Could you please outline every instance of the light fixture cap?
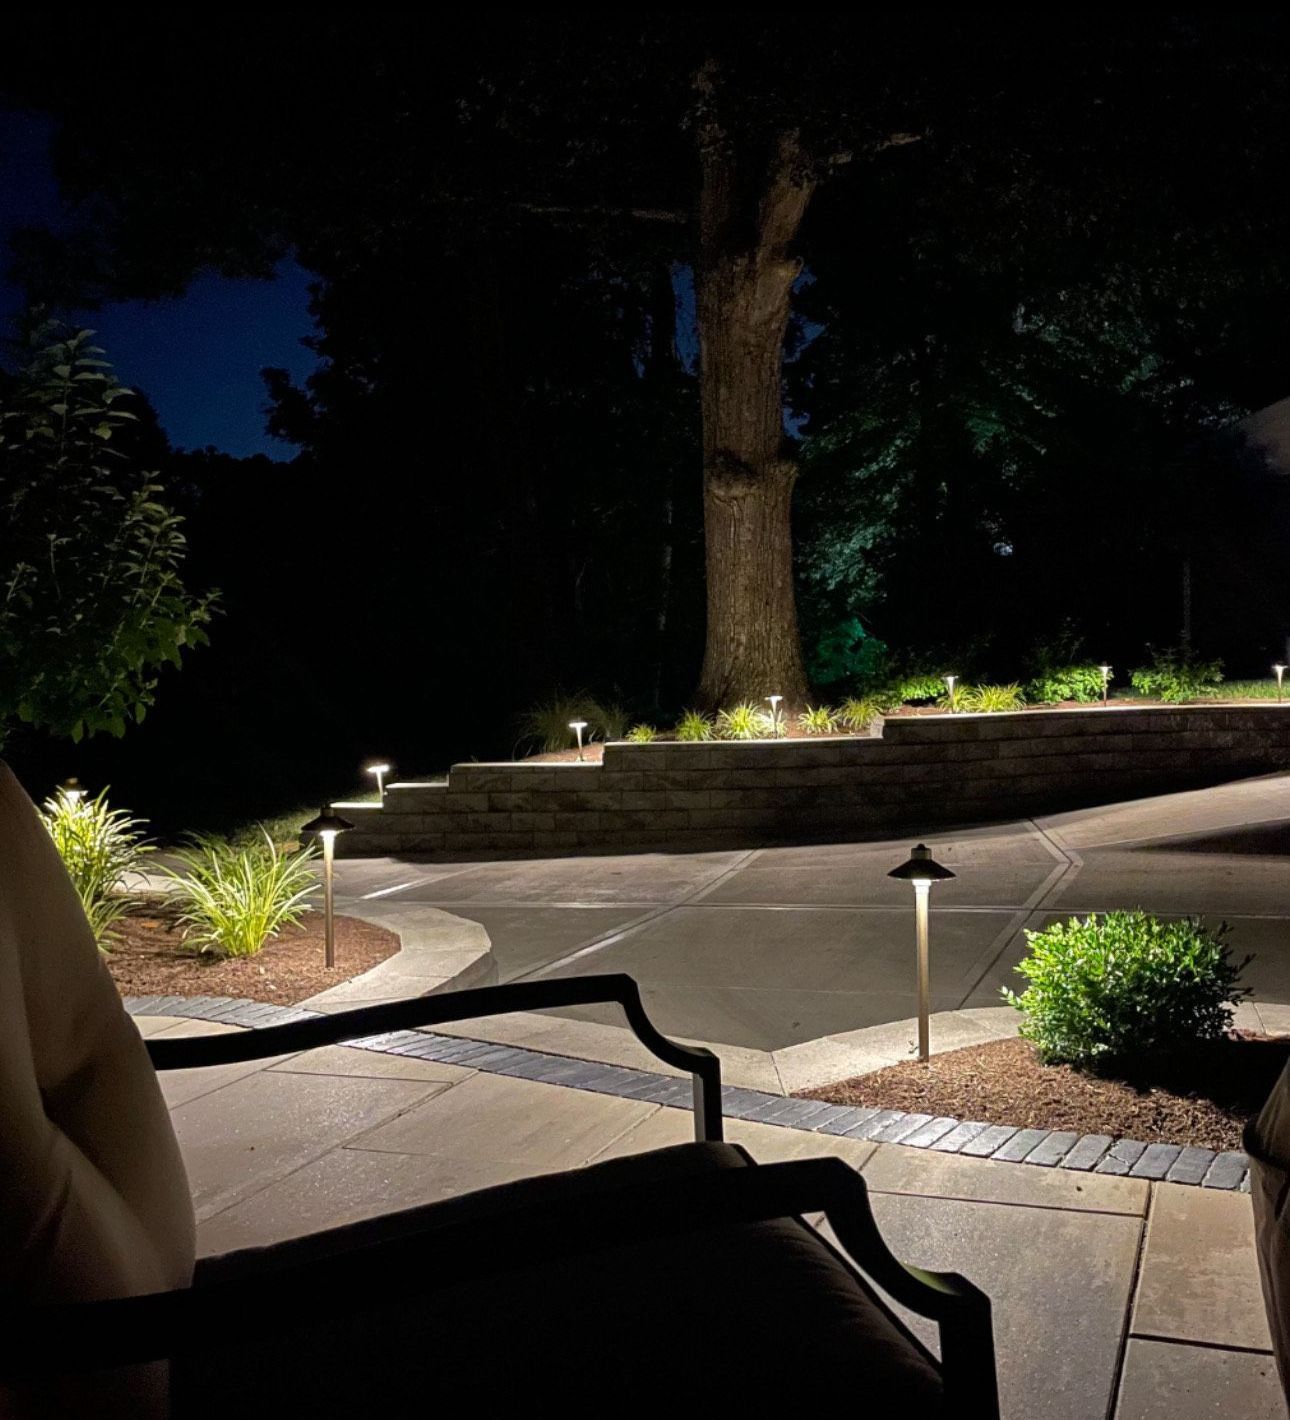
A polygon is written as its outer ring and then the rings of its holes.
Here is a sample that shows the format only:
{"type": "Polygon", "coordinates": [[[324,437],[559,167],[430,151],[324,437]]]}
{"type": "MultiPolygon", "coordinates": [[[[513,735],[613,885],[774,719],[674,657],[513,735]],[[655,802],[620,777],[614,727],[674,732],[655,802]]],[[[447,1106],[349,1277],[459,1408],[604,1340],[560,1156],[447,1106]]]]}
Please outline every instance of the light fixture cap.
{"type": "Polygon", "coordinates": [[[912,849],[910,858],[887,874],[891,879],[928,882],[952,879],[957,875],[933,859],[930,850],[921,843],[912,849]]]}
{"type": "Polygon", "coordinates": [[[322,806],[319,816],[302,826],[301,833],[312,834],[321,834],[327,832],[339,833],[354,828],[354,823],[336,814],[330,804],[322,806]]]}
{"type": "Polygon", "coordinates": [[[569,722],[568,727],[573,730],[583,729],[587,728],[588,722],[584,720],[576,720],[569,722]]]}
{"type": "Polygon", "coordinates": [[[80,783],[79,779],[73,776],[68,778],[58,786],[60,791],[65,795],[83,795],[87,792],[80,783]]]}
{"type": "Polygon", "coordinates": [[[372,774],[384,774],[389,772],[391,767],[389,763],[379,762],[373,762],[365,766],[365,772],[372,774]]]}

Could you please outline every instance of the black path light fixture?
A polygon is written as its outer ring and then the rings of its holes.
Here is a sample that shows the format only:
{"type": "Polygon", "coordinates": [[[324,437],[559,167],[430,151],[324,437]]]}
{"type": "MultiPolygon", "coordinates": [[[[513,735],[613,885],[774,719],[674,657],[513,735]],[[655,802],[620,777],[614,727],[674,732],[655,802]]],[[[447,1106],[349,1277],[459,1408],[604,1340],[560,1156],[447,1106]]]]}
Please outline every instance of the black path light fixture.
{"type": "Polygon", "coordinates": [[[930,887],[933,882],[952,879],[956,876],[951,870],[936,862],[925,845],[919,844],[912,849],[910,858],[887,874],[890,878],[912,882],[915,891],[918,1013],[918,1057],[921,1062],[929,1061],[930,968],[929,963],[929,903],[930,887]]]}
{"type": "Polygon", "coordinates": [[[323,843],[324,924],[325,928],[325,965],[329,968],[335,965],[334,919],[333,906],[333,866],[335,841],[338,834],[354,827],[352,822],[336,814],[330,805],[324,805],[318,817],[303,825],[302,833],[317,836],[323,843]]]}

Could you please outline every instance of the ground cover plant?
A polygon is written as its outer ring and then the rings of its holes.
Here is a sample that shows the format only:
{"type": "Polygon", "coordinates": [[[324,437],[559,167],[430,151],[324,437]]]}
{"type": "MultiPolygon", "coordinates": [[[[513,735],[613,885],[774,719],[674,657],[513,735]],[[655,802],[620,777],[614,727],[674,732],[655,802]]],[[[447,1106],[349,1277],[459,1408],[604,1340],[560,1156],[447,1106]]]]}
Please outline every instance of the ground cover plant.
{"type": "Polygon", "coordinates": [[[1096,702],[1102,698],[1103,686],[1100,666],[1095,664],[1072,664],[1045,669],[1027,682],[1024,687],[1025,700],[1036,704],[1072,701],[1084,703],[1096,702]]]}
{"type": "Polygon", "coordinates": [[[1153,651],[1148,665],[1135,668],[1130,675],[1131,684],[1141,695],[1168,703],[1180,703],[1207,695],[1222,682],[1222,660],[1199,660],[1183,650],[1167,649],[1153,651]]]}

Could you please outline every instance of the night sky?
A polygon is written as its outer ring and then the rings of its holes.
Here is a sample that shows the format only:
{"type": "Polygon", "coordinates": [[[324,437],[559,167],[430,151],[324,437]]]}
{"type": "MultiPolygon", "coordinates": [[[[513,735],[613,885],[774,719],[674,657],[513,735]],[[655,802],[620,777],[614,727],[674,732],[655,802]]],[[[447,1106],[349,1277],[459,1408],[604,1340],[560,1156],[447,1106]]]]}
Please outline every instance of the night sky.
{"type": "MultiPolygon", "coordinates": [[[[213,447],[238,457],[261,453],[278,458],[291,458],[295,449],[264,433],[265,392],[259,373],[264,366],[284,366],[300,381],[315,367],[316,359],[299,341],[313,329],[308,310],[309,274],[293,263],[284,263],[275,282],[233,280],[210,274],[199,277],[183,298],[153,302],[132,301],[77,315],[77,323],[94,329],[124,384],[136,385],[149,397],[172,444],[180,448],[213,447]]],[[[58,224],[58,197],[48,158],[49,126],[44,120],[0,110],[0,191],[6,195],[0,214],[0,245],[13,229],[32,224],[58,224]]],[[[0,277],[0,324],[7,335],[22,304],[21,291],[0,277]]]]}

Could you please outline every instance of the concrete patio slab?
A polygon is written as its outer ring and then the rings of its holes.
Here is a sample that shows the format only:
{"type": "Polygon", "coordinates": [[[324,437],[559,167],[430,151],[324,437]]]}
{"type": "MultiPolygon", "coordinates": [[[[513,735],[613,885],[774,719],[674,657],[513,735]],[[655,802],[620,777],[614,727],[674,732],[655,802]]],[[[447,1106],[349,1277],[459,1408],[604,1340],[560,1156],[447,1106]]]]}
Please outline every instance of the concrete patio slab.
{"type": "MultiPolygon", "coordinates": [[[[159,1076],[163,1097],[172,1109],[262,1070],[274,1064],[285,1062],[289,1057],[277,1056],[264,1060],[249,1061],[196,1069],[168,1071],[159,1076]]],[[[148,1038],[164,1038],[226,1034],[238,1030],[235,1026],[197,1020],[175,1019],[172,1024],[162,1029],[149,1032],[148,1038]]]]}
{"type": "Polygon", "coordinates": [[[1181,1417],[1239,1417],[1243,1420],[1286,1420],[1286,1404],[1271,1355],[1165,1343],[1133,1337],[1128,1342],[1115,1420],[1177,1420],[1181,1417]]]}
{"type": "Polygon", "coordinates": [[[397,1117],[350,1138],[353,1144],[367,1150],[514,1162],[532,1173],[583,1165],[656,1110],[657,1105],[593,1094],[580,1094],[578,1107],[573,1109],[559,1088],[520,1079],[474,1075],[443,1093],[399,1112],[397,1117]]]}
{"type": "Polygon", "coordinates": [[[261,1071],[173,1108],[172,1116],[189,1173],[190,1186],[199,1220],[248,1196],[383,1119],[399,1114],[447,1086],[436,1083],[261,1071]]]}
{"type": "Polygon", "coordinates": [[[864,1177],[873,1191],[1046,1208],[1141,1216],[1145,1215],[1150,1186],[1143,1180],[1078,1174],[1074,1172],[920,1151],[891,1144],[880,1144],[863,1166],[864,1177]]]}
{"type": "MultiPolygon", "coordinates": [[[[872,1203],[879,1226],[892,1249],[905,1263],[964,1273],[992,1296],[1002,1409],[1004,1417],[1044,1417],[1048,1420],[1104,1420],[1114,1399],[1119,1345],[1131,1291],[1142,1221],[1136,1217],[875,1192],[872,1203]]],[[[931,1343],[935,1330],[911,1317],[909,1322],[931,1343]]]]}
{"type": "Polygon", "coordinates": [[[329,1046],[295,1055],[269,1067],[273,1070],[309,1074],[347,1076],[377,1079],[398,1079],[448,1084],[454,1084],[470,1075],[473,1071],[444,1062],[425,1060],[403,1055],[387,1054],[344,1046],[329,1046]]]}
{"type": "Polygon", "coordinates": [[[1157,1338],[1262,1350],[1271,1348],[1254,1250],[1252,1209],[1249,1195],[1161,1184],[1154,1191],[1132,1324],[1133,1332],[1157,1338]]]}

